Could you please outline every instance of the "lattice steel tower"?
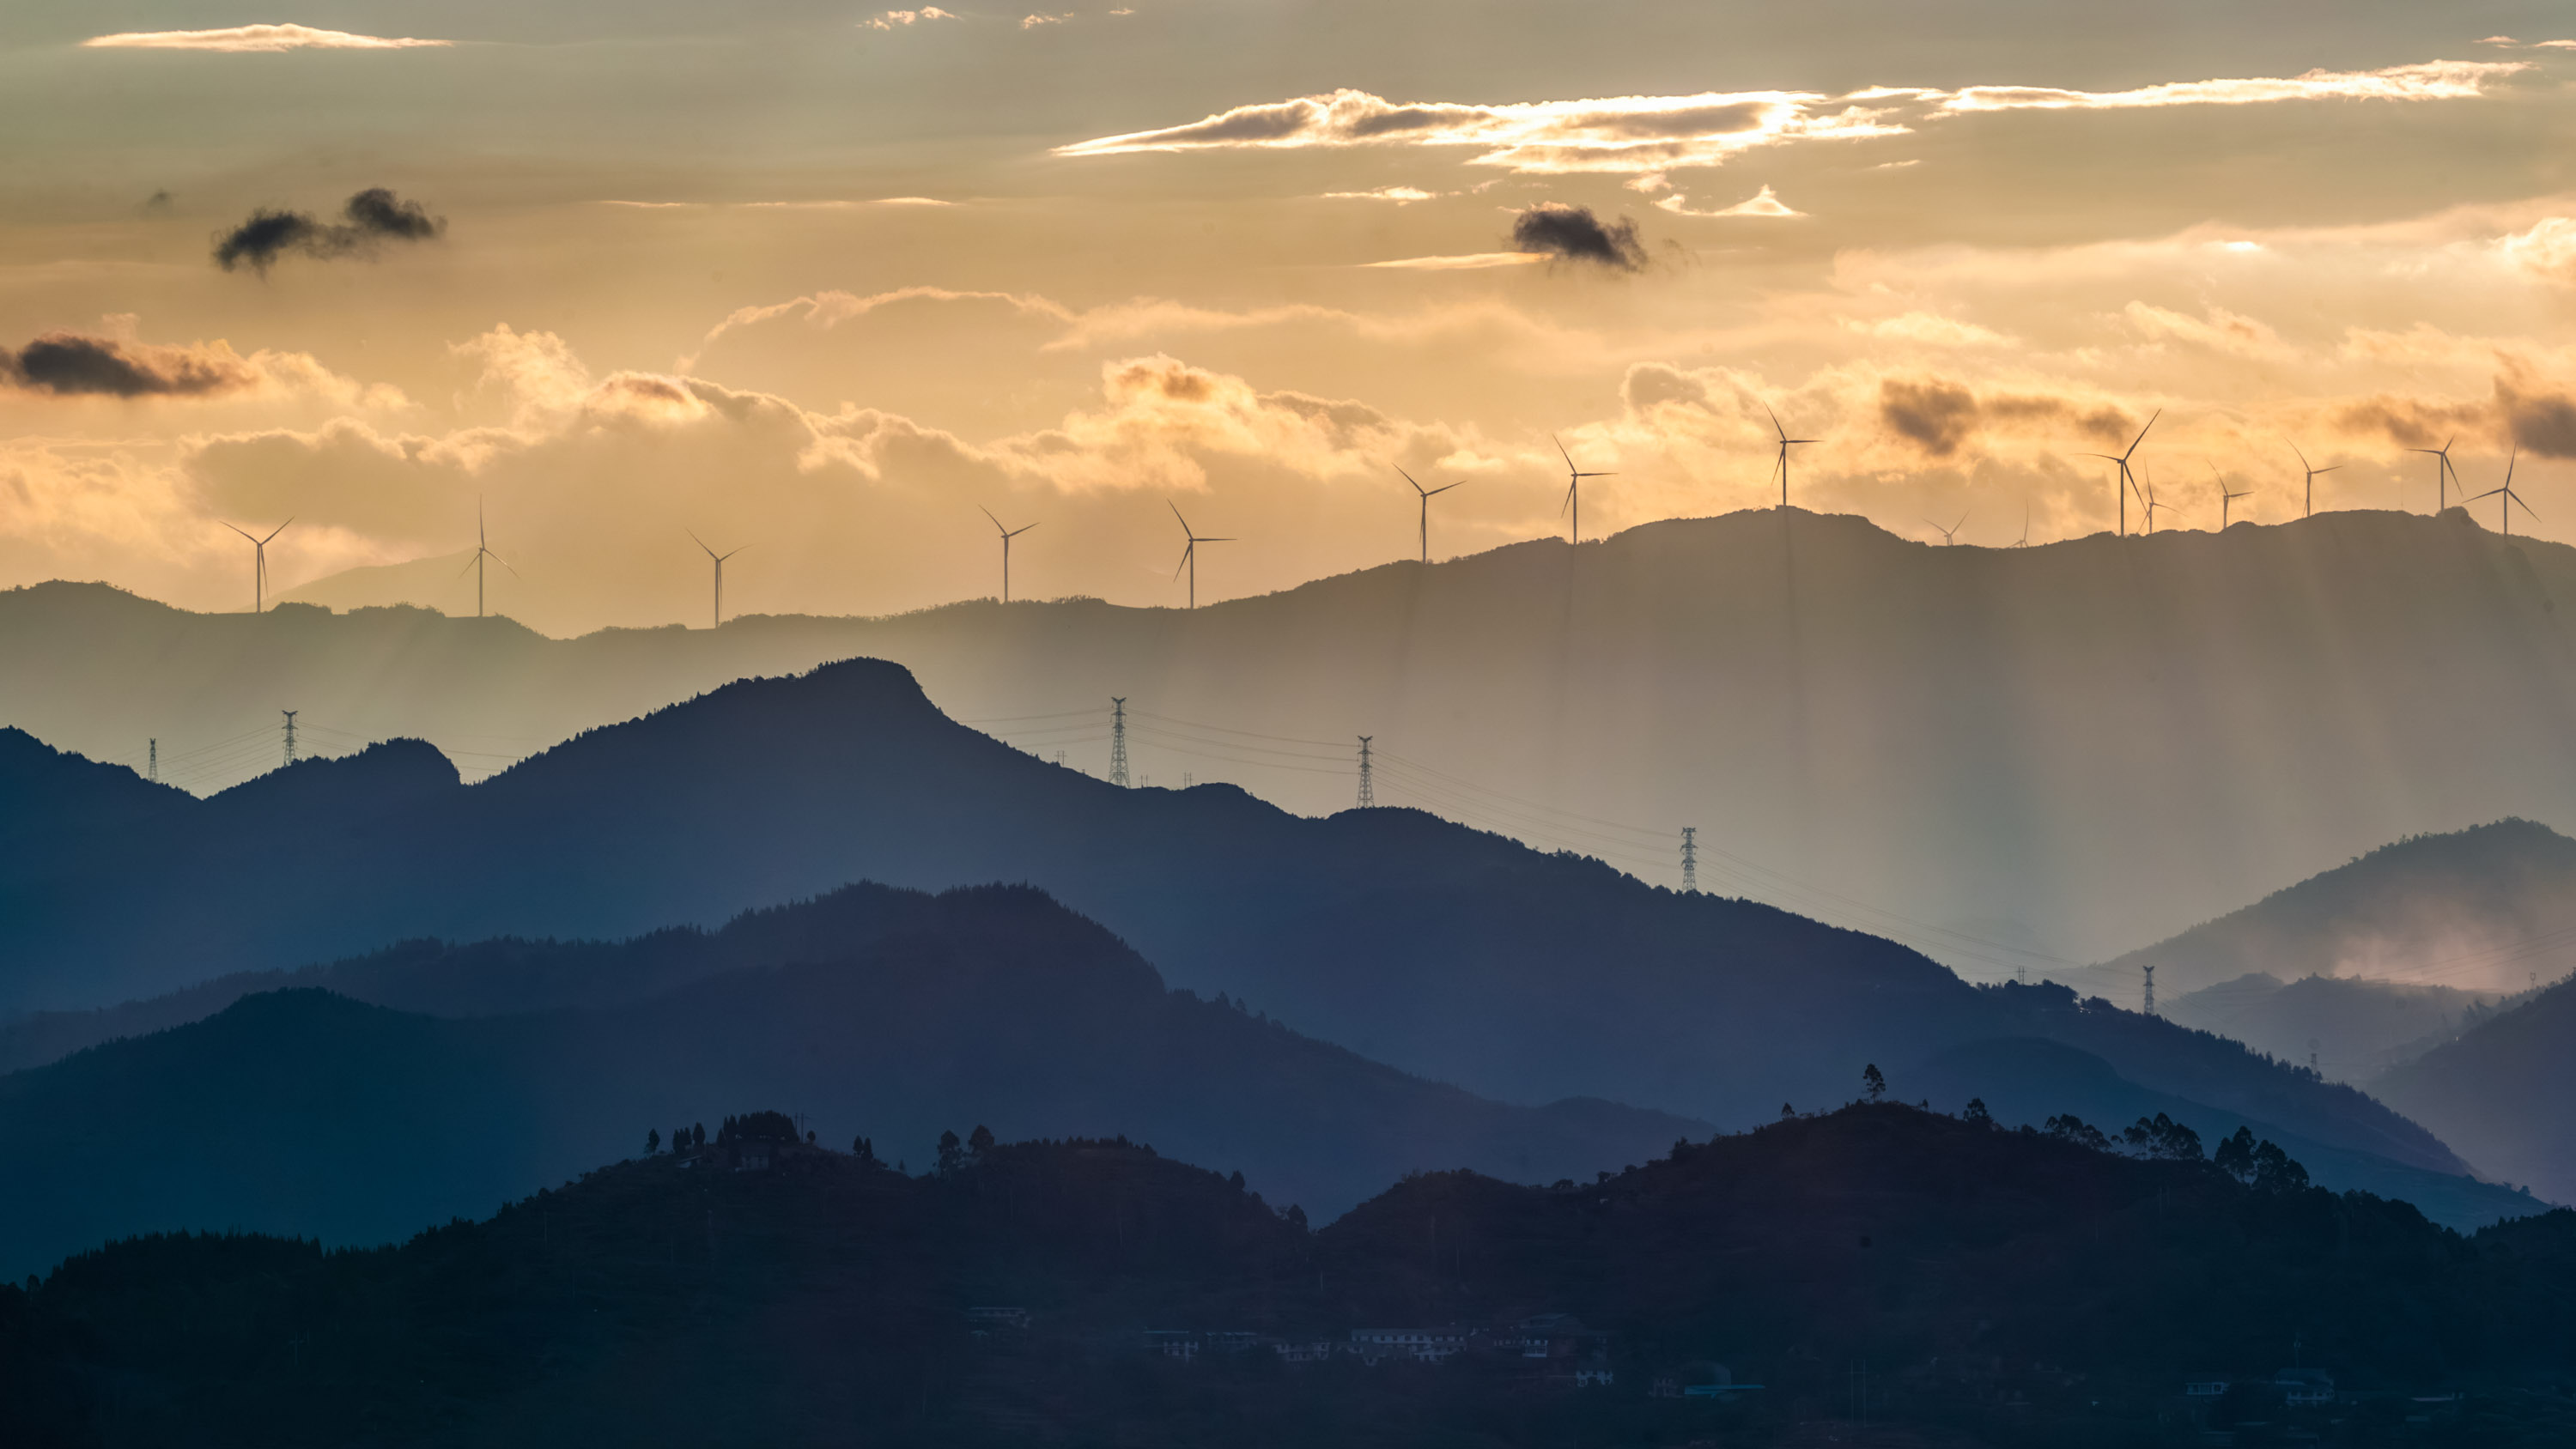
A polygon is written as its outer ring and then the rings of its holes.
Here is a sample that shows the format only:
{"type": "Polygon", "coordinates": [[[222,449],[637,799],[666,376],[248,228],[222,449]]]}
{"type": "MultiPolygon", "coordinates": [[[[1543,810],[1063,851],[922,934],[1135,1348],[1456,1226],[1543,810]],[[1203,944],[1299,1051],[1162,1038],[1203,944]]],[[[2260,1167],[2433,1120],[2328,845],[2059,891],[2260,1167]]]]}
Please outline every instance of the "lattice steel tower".
{"type": "Polygon", "coordinates": [[[1696,827],[1684,827],[1681,832],[1681,854],[1682,888],[1685,893],[1695,893],[1699,890],[1696,881],[1696,827]]]}
{"type": "Polygon", "coordinates": [[[284,764],[291,766],[296,760],[296,735],[295,718],[299,711],[281,710],[284,717],[283,742],[284,764]]]}
{"type": "Polygon", "coordinates": [[[1373,769],[1371,747],[1372,736],[1359,736],[1357,808],[1373,808],[1376,804],[1373,785],[1373,769]]]}
{"type": "Polygon", "coordinates": [[[1124,697],[1113,697],[1113,727],[1109,777],[1111,783],[1121,788],[1129,786],[1129,769],[1124,720],[1124,697]]]}

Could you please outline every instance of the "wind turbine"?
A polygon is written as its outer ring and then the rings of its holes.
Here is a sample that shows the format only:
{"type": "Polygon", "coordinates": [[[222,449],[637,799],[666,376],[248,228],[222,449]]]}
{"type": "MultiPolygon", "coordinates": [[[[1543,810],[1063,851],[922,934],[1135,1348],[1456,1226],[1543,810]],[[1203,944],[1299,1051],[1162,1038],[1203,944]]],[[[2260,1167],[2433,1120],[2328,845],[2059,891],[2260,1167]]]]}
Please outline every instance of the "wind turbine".
{"type": "Polygon", "coordinates": [[[1928,518],[1922,519],[1927,525],[1943,535],[1945,546],[1955,545],[1955,533],[1963,526],[1968,513],[1964,511],[1958,524],[1945,528],[1928,518]]]}
{"type": "Polygon", "coordinates": [[[1034,522],[1017,530],[1011,530],[1004,527],[988,509],[983,509],[979,506],[980,511],[985,511],[989,520],[993,521],[999,534],[1002,548],[1002,584],[1001,601],[1006,605],[1009,601],[1009,566],[1010,544],[1014,538],[1039,525],[1034,522]]]}
{"type": "Polygon", "coordinates": [[[2449,457],[2449,452],[2456,440],[2456,434],[2439,449],[2411,448],[2406,450],[2437,457],[2437,512],[2447,505],[2447,483],[2458,481],[2456,471],[2449,457]]]}
{"type": "MultiPolygon", "coordinates": [[[[2093,454],[2088,455],[2114,461],[2118,466],[2120,490],[2120,534],[2125,537],[2125,513],[2129,492],[2135,490],[2136,484],[2130,465],[2131,457],[2162,412],[2158,409],[2127,449],[2121,455],[2093,454]]],[[[2152,531],[2152,517],[2150,513],[2150,531],[2152,531]]]]}
{"type": "Polygon", "coordinates": [[[2511,485],[2511,480],[2518,457],[2518,444],[2509,459],[2507,472],[2501,486],[2471,498],[2464,498],[2464,503],[2482,500],[2486,497],[2502,495],[2500,507],[2503,534],[2510,537],[2510,509],[2519,504],[2536,524],[2537,517],[2511,485]]]}
{"type": "Polygon", "coordinates": [[[2250,496],[2250,490],[2234,493],[2229,490],[2222,474],[2211,464],[2213,479],[2222,495],[2222,534],[2228,525],[2230,506],[2235,498],[2250,496]]]}
{"type": "Polygon", "coordinates": [[[478,496],[478,546],[466,569],[460,570],[459,579],[468,570],[473,571],[477,578],[477,618],[484,617],[484,562],[487,558],[499,562],[517,578],[516,571],[489,548],[484,524],[482,499],[478,496]]]}
{"type": "Polygon", "coordinates": [[[1777,438],[1777,453],[1775,467],[1781,485],[1781,508],[1785,509],[1788,505],[1790,447],[1797,445],[1811,444],[1821,440],[1788,437],[1772,409],[1765,403],[1766,413],[1773,424],[1777,438]]]}
{"type": "Polygon", "coordinates": [[[744,545],[720,555],[699,540],[692,530],[688,534],[708,555],[713,562],[714,570],[714,590],[713,627],[720,627],[722,612],[722,568],[725,561],[749,545],[744,545]]]}
{"type": "Polygon", "coordinates": [[[1565,459],[1569,472],[1569,489],[1560,514],[1570,514],[1572,522],[1572,542],[1580,544],[1579,509],[1579,482],[1586,477],[1617,476],[1608,472],[1586,472],[1577,469],[1559,439],[1552,436],[1552,440],[1559,448],[1561,456],[1565,459]]]}
{"type": "Polygon", "coordinates": [[[254,543],[255,553],[255,594],[254,613],[264,612],[265,566],[265,546],[295,520],[291,517],[286,522],[282,523],[266,537],[255,537],[239,527],[227,522],[223,525],[254,543]]]}
{"type": "Polygon", "coordinates": [[[2156,511],[2160,508],[2170,508],[2171,505],[2162,505],[2153,490],[2151,472],[2146,475],[2143,491],[2144,504],[2147,516],[2147,532],[2150,537],[2154,531],[2156,511]]]}
{"type": "Polygon", "coordinates": [[[2293,444],[2294,452],[2299,458],[2305,471],[2305,500],[2303,516],[2313,516],[2313,479],[2325,472],[2337,471],[2342,465],[2334,465],[2320,469],[2309,465],[2302,452],[2293,444]]]}
{"type": "Polygon", "coordinates": [[[1184,517],[1178,513],[1176,504],[1168,504],[1184,530],[1186,541],[1185,550],[1174,576],[1176,580],[1184,568],[1189,572],[1189,608],[1195,610],[1195,548],[1201,542],[1237,541],[1231,538],[1205,537],[1196,535],[1184,517]]]}
{"type": "Polygon", "coordinates": [[[2025,508],[2025,527],[2019,540],[2007,546],[2011,548],[2025,548],[2029,546],[2028,536],[2030,520],[2030,507],[2026,499],[2025,508]]]}
{"type": "Polygon", "coordinates": [[[1427,511],[1429,498],[1463,485],[1464,479],[1439,488],[1426,490],[1399,466],[1398,471],[1415,490],[1419,496],[1421,508],[1420,531],[1421,561],[1427,563],[1427,511]]]}

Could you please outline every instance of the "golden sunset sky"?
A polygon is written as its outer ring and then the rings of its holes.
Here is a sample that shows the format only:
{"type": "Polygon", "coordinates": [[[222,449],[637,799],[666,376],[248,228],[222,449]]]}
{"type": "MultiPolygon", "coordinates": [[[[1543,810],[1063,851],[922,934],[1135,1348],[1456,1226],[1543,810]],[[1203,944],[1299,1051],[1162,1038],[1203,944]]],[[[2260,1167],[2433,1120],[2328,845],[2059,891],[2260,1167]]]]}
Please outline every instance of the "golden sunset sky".
{"type": "Polygon", "coordinates": [[[999,550],[984,509],[1016,529],[1014,594],[1178,606],[1179,510],[1203,533],[1202,603],[1411,555],[1418,507],[1398,467],[1432,487],[1435,558],[1564,530],[1562,444],[1585,469],[1584,534],[1777,502],[1768,408],[1799,438],[1790,499],[1930,542],[2045,541],[2117,527],[2114,454],[2161,410],[2138,455],[2164,527],[2216,528],[2222,473],[2238,520],[2297,517],[2306,453],[2318,508],[2431,508],[2445,439],[2472,494],[2495,487],[2518,446],[2516,530],[2576,540],[2576,18],[2559,5],[1122,3],[1052,12],[799,4],[329,2],[251,11],[172,0],[19,0],[0,27],[0,585],[96,578],[197,609],[249,606],[251,532],[295,520],[270,548],[271,590],[469,610],[478,499],[497,555],[491,606],[553,633],[707,618],[705,543],[727,551],[727,612],[889,613],[997,591],[999,550]]]}

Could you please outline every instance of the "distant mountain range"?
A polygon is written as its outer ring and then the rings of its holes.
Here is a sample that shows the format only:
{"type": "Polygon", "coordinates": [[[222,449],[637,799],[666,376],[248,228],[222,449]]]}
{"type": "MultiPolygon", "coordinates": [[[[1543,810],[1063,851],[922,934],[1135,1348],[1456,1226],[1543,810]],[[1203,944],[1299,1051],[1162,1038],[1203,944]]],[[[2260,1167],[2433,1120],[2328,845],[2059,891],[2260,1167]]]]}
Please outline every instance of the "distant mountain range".
{"type": "MultiPolygon", "coordinates": [[[[2251,974],[2281,979],[2346,976],[2450,989],[2486,999],[2525,992],[2576,968],[2576,841],[2527,819],[2509,818],[2454,832],[2415,836],[2377,849],[2156,944],[2068,978],[2087,987],[2136,992],[2145,966],[2155,966],[2158,992],[2167,1001],[2251,974]]],[[[2454,997],[2423,997],[2436,1013],[2456,1009],[2454,997]]]]}
{"type": "MultiPolygon", "coordinates": [[[[1914,944],[1984,979],[2056,974],[2161,938],[2394,839],[2516,815],[2576,828],[2576,549],[2487,532],[2466,517],[2344,511],[2277,526],[2081,539],[2016,550],[1924,547],[1853,519],[1782,510],[1652,524],[1578,547],[1542,540],[1434,565],[1396,564],[1190,612],[1067,603],[968,603],[885,620],[741,619],[711,630],[611,631],[558,643],[503,621],[288,607],[266,617],[188,615],[93,586],[47,585],[0,596],[0,718],[55,744],[138,765],[155,737],[173,779],[226,784],[278,757],[279,709],[301,709],[307,741],[338,753],[392,735],[434,739],[470,773],[735,678],[865,654],[908,664],[949,711],[1096,776],[1107,769],[1109,696],[1128,698],[1134,771],[1162,784],[1225,779],[1307,813],[1353,802],[1356,735],[1375,739],[1378,797],[1608,859],[1658,884],[1678,884],[1678,831],[1697,828],[1702,881],[1914,944]]],[[[2166,983],[2175,994],[2255,968],[2166,983]]]]}
{"type": "MultiPolygon", "coordinates": [[[[1599,1097],[1724,1124],[1769,1120],[1781,1104],[1847,1101],[1868,1062],[1896,1072],[1973,1042],[2038,1037],[2091,1053],[2128,1082],[2401,1169],[2457,1176],[2469,1168],[2435,1138],[2364,1097],[2219,1040],[2050,987],[1974,987],[1906,948],[1748,903],[1646,886],[1591,860],[1544,854],[1409,810],[1352,811],[1321,820],[1288,815],[1229,787],[1122,789],[1017,751],[943,718],[899,667],[857,660],[793,679],[753,680],[579,739],[470,788],[425,744],[394,742],[346,759],[303,763],[203,801],[0,731],[0,792],[38,804],[0,823],[0,1002],[73,1009],[185,989],[225,974],[342,958],[403,938],[621,937],[871,880],[921,888],[1026,880],[1115,931],[1181,987],[1238,998],[1294,1028],[1418,1075],[1509,1103],[1599,1097]]],[[[2520,1210],[2513,1195],[2495,1192],[2466,1222],[2520,1210]]]]}
{"type": "Polygon", "coordinates": [[[2371,1080],[2367,1085],[2374,1094],[2443,1134],[2498,1179],[2526,1184],[2553,1201],[2576,1201],[2576,982],[2560,982],[2371,1080]]]}
{"type": "Polygon", "coordinates": [[[12,1446],[531,1445],[1221,1443],[1255,1449],[1597,1443],[2093,1444],[2171,1441],[2186,1377],[2237,1386],[2192,1416],[2263,1434],[2385,1422],[2411,1444],[2565,1443],[2576,1415],[2554,1385],[2575,1345],[2576,1214],[2560,1211],[2455,1237],[2400,1204],[2318,1191],[2197,1160],[2147,1160],[1887,1103],[1674,1145],[1662,1158],[1558,1190],[1454,1171],[1410,1176],[1317,1228],[1226,1175],[1116,1140],[975,1143],[933,1173],[900,1174],[830,1149],[791,1155],[630,1159],[386,1250],[326,1254],[307,1243],[234,1233],[144,1238],[83,1252],[28,1288],[0,1282],[0,1437],[12,1446]],[[2333,1376],[2336,1403],[2284,1414],[2274,1374],[2290,1363],[2333,1376]]]}
{"type": "MultiPolygon", "coordinates": [[[[518,1196],[751,1100],[787,1103],[844,1150],[863,1131],[886,1161],[928,1165],[940,1132],[984,1125],[1010,1136],[1124,1135],[1245,1173],[1259,1190],[1328,1218],[1407,1170],[1464,1166],[1542,1184],[1644,1160],[1706,1124],[1591,1100],[1512,1108],[1395,1072],[1226,1004],[1167,990],[1152,968],[1108,933],[1028,888],[984,888],[937,896],[861,886],[803,905],[745,915],[718,932],[666,931],[623,943],[494,942],[452,949],[425,942],[297,975],[235,978],[192,994],[205,1019],[96,1045],[49,1065],[0,1077],[0,1132],[30,1153],[0,1200],[0,1279],[12,1279],[86,1245],[137,1232],[225,1226],[369,1245],[518,1196]]],[[[90,1018],[101,1035],[145,1024],[132,1011],[90,1018]]]]}
{"type": "Polygon", "coordinates": [[[2481,992],[2356,977],[2305,976],[2290,982],[2259,972],[2196,991],[2165,1004],[2161,1014],[2178,1023],[2232,1038],[2282,1060],[2312,1065],[2331,1080],[2362,1084],[2529,998],[2530,993],[2481,992]]]}

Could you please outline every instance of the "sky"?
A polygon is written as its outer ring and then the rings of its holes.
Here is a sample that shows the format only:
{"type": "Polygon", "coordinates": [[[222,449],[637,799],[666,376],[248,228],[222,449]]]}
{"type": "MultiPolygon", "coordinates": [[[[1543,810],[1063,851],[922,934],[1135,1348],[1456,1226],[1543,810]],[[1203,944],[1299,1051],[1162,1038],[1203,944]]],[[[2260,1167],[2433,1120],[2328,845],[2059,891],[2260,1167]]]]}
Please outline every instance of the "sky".
{"type": "Polygon", "coordinates": [[[471,609],[478,509],[492,550],[487,605],[552,633],[708,619],[710,550],[726,552],[726,612],[888,613],[997,593],[1007,524],[1014,595],[1181,606],[1183,524],[1199,533],[1202,604],[1413,555],[1427,487],[1434,558],[1567,531],[1567,456],[1583,469],[1583,535],[1779,502],[1774,422],[1797,439],[1787,496],[1924,541],[1996,546],[2144,526],[2191,528],[2288,519],[2315,508],[2434,508],[2444,442],[2472,495],[2514,477],[2513,529],[2576,541],[2576,18],[2549,4],[1466,4],[1135,0],[1063,10],[345,0],[255,11],[171,0],[19,0],[0,27],[0,585],[95,578],[200,610],[251,606],[252,534],[268,535],[269,592],[471,609]],[[2109,461],[2140,433],[2136,496],[2109,461]]]}

